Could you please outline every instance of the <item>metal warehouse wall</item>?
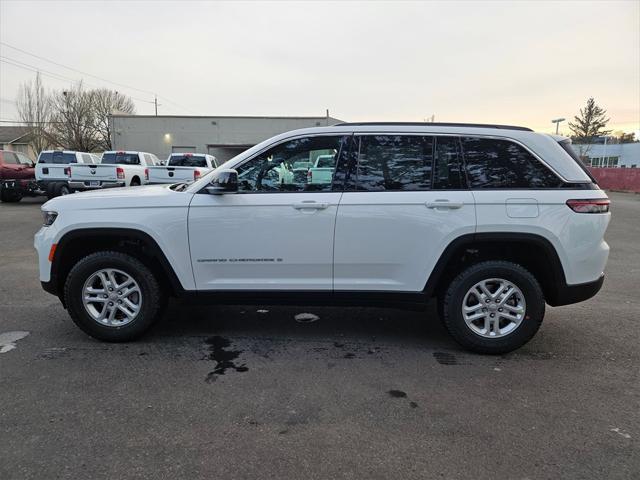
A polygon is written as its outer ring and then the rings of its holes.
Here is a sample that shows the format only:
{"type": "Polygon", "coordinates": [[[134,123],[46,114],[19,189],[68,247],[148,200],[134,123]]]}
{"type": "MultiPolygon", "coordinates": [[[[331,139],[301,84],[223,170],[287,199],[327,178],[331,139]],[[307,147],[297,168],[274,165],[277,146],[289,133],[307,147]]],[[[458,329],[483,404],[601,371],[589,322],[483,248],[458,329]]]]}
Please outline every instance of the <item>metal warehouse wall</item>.
{"type": "Polygon", "coordinates": [[[342,121],[329,117],[243,117],[143,116],[113,115],[110,120],[113,148],[119,150],[135,150],[153,153],[163,160],[173,151],[179,151],[182,146],[188,151],[209,152],[218,156],[220,160],[225,161],[241,151],[270,137],[294,129],[339,123],[342,121]]]}

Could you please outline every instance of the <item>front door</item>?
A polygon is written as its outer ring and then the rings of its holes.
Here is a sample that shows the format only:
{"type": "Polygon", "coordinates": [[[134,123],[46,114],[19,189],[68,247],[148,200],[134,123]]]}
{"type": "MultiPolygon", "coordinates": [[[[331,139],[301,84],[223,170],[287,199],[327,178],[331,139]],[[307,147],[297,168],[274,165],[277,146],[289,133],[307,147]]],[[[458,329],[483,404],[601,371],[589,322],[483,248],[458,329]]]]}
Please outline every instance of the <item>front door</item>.
{"type": "Polygon", "coordinates": [[[192,262],[196,285],[199,290],[330,290],[332,285],[333,237],[338,204],[342,193],[342,185],[334,185],[334,176],[345,137],[323,135],[301,137],[283,142],[260,153],[235,167],[239,177],[239,193],[222,195],[196,194],[190,206],[189,217],[189,233],[192,262]]]}

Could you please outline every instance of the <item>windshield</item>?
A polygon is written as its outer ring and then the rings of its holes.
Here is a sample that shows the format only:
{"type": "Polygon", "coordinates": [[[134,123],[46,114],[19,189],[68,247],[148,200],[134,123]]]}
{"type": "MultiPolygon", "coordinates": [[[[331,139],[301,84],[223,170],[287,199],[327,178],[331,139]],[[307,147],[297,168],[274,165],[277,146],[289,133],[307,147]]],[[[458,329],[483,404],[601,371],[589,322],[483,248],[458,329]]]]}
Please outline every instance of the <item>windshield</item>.
{"type": "Polygon", "coordinates": [[[172,155],[169,160],[168,165],[171,166],[196,167],[207,167],[206,159],[204,155],[172,155]]]}
{"type": "Polygon", "coordinates": [[[140,161],[137,153],[115,152],[110,152],[103,155],[101,163],[104,164],[120,164],[139,165],[140,161]]]}
{"type": "Polygon", "coordinates": [[[60,151],[56,151],[54,152],[42,152],[38,159],[38,163],[47,164],[63,164],[76,163],[76,157],[75,153],[67,153],[60,151]]]}

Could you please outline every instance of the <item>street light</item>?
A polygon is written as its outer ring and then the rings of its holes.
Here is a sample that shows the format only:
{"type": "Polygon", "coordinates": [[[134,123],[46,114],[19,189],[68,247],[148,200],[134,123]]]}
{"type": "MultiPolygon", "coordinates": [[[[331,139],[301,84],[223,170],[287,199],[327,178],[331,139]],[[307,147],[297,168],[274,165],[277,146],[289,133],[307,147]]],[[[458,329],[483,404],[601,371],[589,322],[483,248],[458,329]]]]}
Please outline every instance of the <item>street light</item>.
{"type": "Polygon", "coordinates": [[[558,135],[558,132],[559,124],[567,119],[564,118],[559,118],[551,120],[551,122],[556,124],[556,135],[558,135]]]}

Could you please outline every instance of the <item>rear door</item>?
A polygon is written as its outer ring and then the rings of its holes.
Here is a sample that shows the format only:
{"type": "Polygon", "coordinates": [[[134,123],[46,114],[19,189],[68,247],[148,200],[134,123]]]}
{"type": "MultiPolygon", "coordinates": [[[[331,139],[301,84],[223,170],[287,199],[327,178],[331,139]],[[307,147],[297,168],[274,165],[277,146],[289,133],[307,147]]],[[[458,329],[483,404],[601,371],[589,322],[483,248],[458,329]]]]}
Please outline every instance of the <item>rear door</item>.
{"type": "Polygon", "coordinates": [[[400,291],[415,292],[423,289],[431,271],[445,248],[457,236],[475,232],[475,208],[472,194],[466,188],[461,162],[459,138],[452,136],[436,136],[412,134],[376,134],[354,136],[356,156],[338,211],[335,233],[334,272],[334,290],[339,291],[351,290],[368,291],[400,291]]]}

